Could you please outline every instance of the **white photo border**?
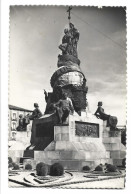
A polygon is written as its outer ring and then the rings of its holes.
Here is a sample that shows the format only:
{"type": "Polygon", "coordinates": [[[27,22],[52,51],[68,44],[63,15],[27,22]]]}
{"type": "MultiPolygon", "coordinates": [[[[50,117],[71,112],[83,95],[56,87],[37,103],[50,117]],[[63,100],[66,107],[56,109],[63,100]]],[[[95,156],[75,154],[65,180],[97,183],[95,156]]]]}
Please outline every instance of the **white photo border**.
{"type": "MultiPolygon", "coordinates": [[[[131,143],[130,139],[131,135],[131,128],[130,130],[131,122],[130,116],[131,114],[131,108],[130,110],[131,104],[131,75],[131,53],[130,55],[131,49],[131,36],[130,38],[131,32],[131,28],[130,24],[131,12],[130,1],[126,0],[126,2],[123,0],[87,0],[89,1],[83,0],[28,0],[5,0],[7,1],[2,0],[1,5],[1,153],[0,151],[1,157],[1,193],[8,193],[13,194],[18,193],[27,192],[31,191],[28,189],[31,189],[32,194],[36,193],[34,192],[44,192],[46,190],[42,188],[37,188],[37,191],[35,189],[31,188],[9,188],[8,185],[8,171],[7,167],[8,163],[7,159],[8,157],[8,121],[8,79],[9,53],[9,6],[12,5],[75,5],[98,6],[126,6],[127,8],[127,81],[128,79],[127,85],[127,89],[128,93],[127,98],[127,150],[127,158],[126,181],[126,185],[125,189],[121,190],[112,190],[108,189],[104,190],[98,189],[94,190],[88,189],[91,194],[97,192],[97,194],[104,192],[108,193],[109,192],[116,192],[114,193],[120,192],[118,193],[124,192],[128,193],[130,190],[130,183],[131,161],[130,152],[131,143]]],[[[61,190],[55,189],[48,189],[46,192],[50,192],[56,193],[60,192],[65,193],[66,191],[64,188],[61,192],[61,190]]],[[[89,192],[85,190],[75,190],[77,189],[70,191],[77,192],[89,192]]]]}

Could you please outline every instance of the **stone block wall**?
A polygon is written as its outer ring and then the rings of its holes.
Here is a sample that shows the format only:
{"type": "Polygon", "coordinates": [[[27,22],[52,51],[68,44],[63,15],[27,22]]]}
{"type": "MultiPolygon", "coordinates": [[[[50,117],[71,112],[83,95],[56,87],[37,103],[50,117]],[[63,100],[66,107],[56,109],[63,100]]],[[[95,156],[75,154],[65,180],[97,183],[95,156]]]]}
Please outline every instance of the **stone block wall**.
{"type": "Polygon", "coordinates": [[[106,127],[106,121],[104,121],[103,124],[103,140],[102,140],[104,145],[106,149],[110,154],[110,157],[115,165],[122,165],[122,160],[125,158],[126,154],[126,150],[125,146],[121,143],[121,132],[117,130],[115,131],[110,131],[110,128],[108,127],[106,127]]]}

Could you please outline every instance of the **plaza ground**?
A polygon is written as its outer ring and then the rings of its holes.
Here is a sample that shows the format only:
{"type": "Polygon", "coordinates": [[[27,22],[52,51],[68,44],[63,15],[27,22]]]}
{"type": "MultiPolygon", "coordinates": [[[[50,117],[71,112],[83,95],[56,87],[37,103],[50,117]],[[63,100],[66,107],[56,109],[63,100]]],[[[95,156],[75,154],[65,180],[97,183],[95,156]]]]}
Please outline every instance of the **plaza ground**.
{"type": "MultiPolygon", "coordinates": [[[[122,174],[119,176],[99,176],[101,175],[89,177],[88,178],[89,173],[79,172],[72,172],[70,173],[74,176],[71,177],[68,173],[65,173],[64,177],[60,178],[58,178],[54,181],[43,184],[39,184],[35,182],[30,174],[32,172],[20,172],[19,175],[11,176],[9,176],[9,187],[21,188],[22,187],[34,187],[35,184],[35,187],[52,188],[74,189],[80,189],[95,188],[99,188],[105,189],[103,188],[118,189],[123,189],[125,184],[125,174],[124,170],[122,170],[122,174]],[[32,184],[33,186],[30,185],[32,184]],[[86,175],[87,177],[85,177],[86,175]]],[[[35,171],[34,172],[35,174],[35,171]]]]}

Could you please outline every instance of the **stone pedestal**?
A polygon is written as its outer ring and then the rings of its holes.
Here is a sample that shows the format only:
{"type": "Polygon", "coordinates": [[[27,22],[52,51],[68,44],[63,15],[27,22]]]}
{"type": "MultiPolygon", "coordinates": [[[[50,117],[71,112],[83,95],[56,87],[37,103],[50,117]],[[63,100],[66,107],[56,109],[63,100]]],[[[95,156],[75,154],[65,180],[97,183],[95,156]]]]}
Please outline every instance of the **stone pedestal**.
{"type": "MultiPolygon", "coordinates": [[[[122,159],[125,158],[125,146],[121,144],[121,134],[119,131],[115,131],[111,132],[109,127],[106,126],[106,122],[96,118],[93,114],[83,114],[80,116],[76,113],[73,115],[69,115],[67,122],[61,125],[58,125],[57,119],[55,114],[50,115],[46,115],[41,118],[34,121],[32,129],[31,140],[32,144],[27,149],[27,142],[29,146],[29,137],[27,132],[18,132],[17,137],[16,135],[17,140],[15,144],[9,149],[9,155],[13,158],[14,162],[19,162],[20,158],[33,158],[36,163],[42,162],[46,163],[50,165],[56,162],[61,163],[65,169],[82,170],[82,167],[86,165],[91,166],[89,167],[94,168],[101,163],[103,164],[108,163],[118,165],[122,164],[122,159]]],[[[32,167],[35,168],[35,166],[32,167]]]]}
{"type": "Polygon", "coordinates": [[[83,166],[87,165],[91,167],[92,168],[101,163],[112,163],[112,159],[110,157],[110,153],[106,148],[103,142],[103,129],[104,129],[102,120],[98,120],[95,116],[91,115],[90,117],[85,116],[71,115],[69,117],[69,123],[65,125],[56,125],[54,128],[54,140],[43,150],[45,151],[34,151],[34,158],[38,164],[38,162],[44,162],[48,164],[52,164],[56,162],[58,162],[65,166],[63,168],[68,169],[81,170],[83,166]]]}

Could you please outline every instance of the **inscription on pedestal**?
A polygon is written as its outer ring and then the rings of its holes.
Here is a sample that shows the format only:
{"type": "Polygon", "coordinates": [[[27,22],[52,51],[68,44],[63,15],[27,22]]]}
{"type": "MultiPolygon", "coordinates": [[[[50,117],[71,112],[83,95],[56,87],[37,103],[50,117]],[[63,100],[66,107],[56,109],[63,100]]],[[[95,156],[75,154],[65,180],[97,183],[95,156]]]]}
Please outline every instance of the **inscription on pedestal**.
{"type": "Polygon", "coordinates": [[[84,137],[82,136],[87,137],[98,138],[99,136],[99,124],[91,123],[84,122],[80,122],[76,121],[75,124],[75,130],[76,128],[75,133],[75,135],[77,136],[84,137]]]}

